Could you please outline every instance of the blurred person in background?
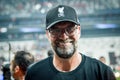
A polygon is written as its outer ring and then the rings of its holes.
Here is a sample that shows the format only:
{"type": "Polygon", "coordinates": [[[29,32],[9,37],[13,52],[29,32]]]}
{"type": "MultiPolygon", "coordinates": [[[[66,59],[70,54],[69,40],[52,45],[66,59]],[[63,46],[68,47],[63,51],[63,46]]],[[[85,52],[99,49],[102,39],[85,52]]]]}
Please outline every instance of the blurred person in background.
{"type": "Polygon", "coordinates": [[[1,66],[5,60],[6,59],[2,56],[0,56],[0,68],[1,66]]]}
{"type": "Polygon", "coordinates": [[[53,56],[54,52],[52,50],[48,50],[48,54],[47,52],[48,57],[51,56],[53,56]]]}
{"type": "Polygon", "coordinates": [[[3,80],[3,77],[2,66],[5,60],[6,59],[2,56],[0,56],[0,80],[3,80]]]}
{"type": "Polygon", "coordinates": [[[106,60],[104,56],[102,56],[98,59],[105,64],[106,64],[106,60]]]}
{"type": "Polygon", "coordinates": [[[58,6],[48,11],[46,18],[46,33],[49,40],[51,44],[54,54],[54,55],[47,58],[38,62],[28,68],[25,78],[25,80],[116,80],[111,68],[106,65],[102,63],[98,60],[91,58],[83,54],[78,51],[78,41],[80,37],[81,33],[81,29],[76,12],[72,7],[64,5],[58,5],[58,6]]]}
{"type": "Polygon", "coordinates": [[[27,68],[28,68],[28,66],[32,64],[33,62],[34,64],[34,56],[28,52],[24,51],[17,51],[15,54],[15,55],[12,61],[11,60],[10,69],[11,74],[14,79],[15,80],[24,80],[27,68]]]}
{"type": "Polygon", "coordinates": [[[1,69],[3,62],[4,64],[5,58],[2,56],[0,56],[0,76],[2,71],[1,70],[1,69]]]}

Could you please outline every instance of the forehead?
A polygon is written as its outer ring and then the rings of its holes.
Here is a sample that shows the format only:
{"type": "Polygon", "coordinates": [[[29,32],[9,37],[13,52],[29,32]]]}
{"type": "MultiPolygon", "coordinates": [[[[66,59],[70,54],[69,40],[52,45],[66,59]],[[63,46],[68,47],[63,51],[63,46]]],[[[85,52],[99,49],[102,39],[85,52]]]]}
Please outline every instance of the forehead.
{"type": "Polygon", "coordinates": [[[51,27],[53,28],[65,28],[69,26],[75,25],[75,23],[67,21],[61,21],[63,22],[56,23],[56,24],[51,27]]]}

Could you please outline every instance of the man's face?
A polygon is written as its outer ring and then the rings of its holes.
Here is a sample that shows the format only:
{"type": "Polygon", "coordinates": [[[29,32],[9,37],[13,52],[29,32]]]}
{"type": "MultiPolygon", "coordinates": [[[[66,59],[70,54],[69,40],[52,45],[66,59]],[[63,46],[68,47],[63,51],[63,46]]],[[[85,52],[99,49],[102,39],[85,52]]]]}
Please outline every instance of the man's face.
{"type": "Polygon", "coordinates": [[[75,23],[67,22],[62,22],[58,23],[56,25],[52,26],[53,27],[49,30],[52,30],[47,32],[49,40],[50,40],[51,44],[53,49],[57,55],[58,56],[61,58],[67,59],[69,58],[76,52],[77,48],[77,42],[80,36],[80,26],[78,25],[73,24],[75,23]]]}
{"type": "Polygon", "coordinates": [[[10,64],[10,71],[13,78],[16,79],[20,76],[17,75],[19,75],[17,71],[16,70],[16,66],[14,60],[12,60],[10,64]]]}

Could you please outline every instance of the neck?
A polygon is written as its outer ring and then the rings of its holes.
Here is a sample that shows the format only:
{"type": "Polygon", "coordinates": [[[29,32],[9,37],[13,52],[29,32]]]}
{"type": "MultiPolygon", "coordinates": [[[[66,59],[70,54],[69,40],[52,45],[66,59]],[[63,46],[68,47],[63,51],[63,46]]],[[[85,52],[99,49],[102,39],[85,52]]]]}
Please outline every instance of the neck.
{"type": "Polygon", "coordinates": [[[81,62],[82,59],[80,58],[82,58],[80,54],[78,52],[74,54],[71,58],[67,59],[63,59],[58,57],[59,56],[54,55],[53,62],[53,64],[57,70],[64,72],[68,72],[73,70],[77,68],[81,62]]]}
{"type": "Polygon", "coordinates": [[[23,77],[20,77],[17,79],[14,80],[25,80],[25,76],[21,76],[23,77]]]}

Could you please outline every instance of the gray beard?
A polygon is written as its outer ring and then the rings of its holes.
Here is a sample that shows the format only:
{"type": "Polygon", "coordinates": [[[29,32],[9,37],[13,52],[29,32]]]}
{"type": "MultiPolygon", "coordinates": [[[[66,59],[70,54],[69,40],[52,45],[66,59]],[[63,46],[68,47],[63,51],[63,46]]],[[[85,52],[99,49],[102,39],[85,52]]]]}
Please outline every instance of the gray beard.
{"type": "Polygon", "coordinates": [[[71,46],[63,48],[57,47],[53,47],[53,48],[55,52],[59,57],[64,59],[68,59],[73,56],[73,55],[77,49],[77,43],[75,42],[74,41],[71,45],[71,46]]]}

